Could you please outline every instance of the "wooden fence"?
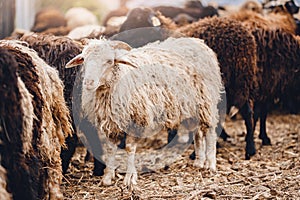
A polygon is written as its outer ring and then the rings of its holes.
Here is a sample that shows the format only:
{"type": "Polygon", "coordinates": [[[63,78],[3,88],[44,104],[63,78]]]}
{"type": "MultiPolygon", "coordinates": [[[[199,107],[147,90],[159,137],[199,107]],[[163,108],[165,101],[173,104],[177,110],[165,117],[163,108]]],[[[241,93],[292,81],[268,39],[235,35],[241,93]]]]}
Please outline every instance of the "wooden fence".
{"type": "Polygon", "coordinates": [[[15,0],[0,0],[0,39],[1,39],[8,36],[13,32],[15,25],[15,0]]]}

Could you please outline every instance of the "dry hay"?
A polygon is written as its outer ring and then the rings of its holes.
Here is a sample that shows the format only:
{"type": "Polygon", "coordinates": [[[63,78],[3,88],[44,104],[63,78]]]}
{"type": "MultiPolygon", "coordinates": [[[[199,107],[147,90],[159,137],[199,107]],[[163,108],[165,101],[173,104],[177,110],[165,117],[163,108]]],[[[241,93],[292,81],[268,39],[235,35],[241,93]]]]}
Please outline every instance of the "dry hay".
{"type": "MultiPolygon", "coordinates": [[[[189,150],[167,169],[162,169],[151,172],[140,173],[138,181],[138,188],[131,193],[124,187],[122,182],[124,177],[123,173],[117,173],[116,179],[113,186],[105,187],[101,186],[101,177],[96,177],[92,176],[92,162],[83,163],[85,153],[85,149],[81,147],[77,149],[76,157],[72,160],[71,172],[65,176],[62,187],[64,193],[65,199],[204,199],[300,199],[300,193],[300,115],[279,115],[273,114],[268,117],[267,124],[267,130],[272,141],[273,146],[261,147],[261,142],[258,138],[258,127],[255,133],[255,140],[257,148],[257,154],[249,161],[244,160],[245,150],[245,128],[243,120],[239,119],[235,121],[226,120],[226,130],[232,135],[228,142],[219,141],[222,148],[218,148],[217,161],[218,170],[216,174],[210,174],[210,172],[197,169],[192,166],[192,162],[188,157],[193,148],[189,148],[189,150]]],[[[166,135],[164,135],[154,141],[162,145],[166,140],[166,135]]],[[[153,145],[153,141],[146,141],[143,145],[147,146],[153,145]]]]}

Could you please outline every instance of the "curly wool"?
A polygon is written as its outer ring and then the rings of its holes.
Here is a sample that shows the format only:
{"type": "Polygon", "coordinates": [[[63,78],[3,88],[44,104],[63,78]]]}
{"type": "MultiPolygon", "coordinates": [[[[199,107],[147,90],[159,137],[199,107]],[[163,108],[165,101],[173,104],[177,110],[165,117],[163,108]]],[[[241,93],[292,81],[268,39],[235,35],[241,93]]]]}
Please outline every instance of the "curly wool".
{"type": "Polygon", "coordinates": [[[295,36],[286,32],[282,30],[269,30],[259,29],[252,32],[256,38],[258,46],[258,66],[260,70],[260,73],[258,73],[259,89],[257,96],[257,101],[264,101],[271,100],[277,97],[282,97],[285,93],[287,89],[292,89],[293,85],[297,89],[296,83],[299,82],[300,60],[300,43],[295,36]]]}
{"type": "MultiPolygon", "coordinates": [[[[1,56],[0,61],[0,88],[1,94],[0,108],[1,118],[0,123],[1,157],[1,165],[6,169],[7,173],[6,179],[2,179],[7,183],[7,188],[14,198],[19,199],[23,198],[32,199],[37,199],[43,195],[39,192],[44,192],[38,189],[40,183],[42,186],[43,178],[38,175],[39,171],[42,167],[39,161],[42,158],[35,152],[31,150],[34,144],[34,130],[29,130],[28,128],[38,129],[37,124],[30,125],[29,123],[33,123],[30,118],[34,116],[33,112],[30,108],[32,105],[28,108],[22,108],[25,102],[31,98],[21,79],[17,75],[17,70],[20,64],[7,47],[0,47],[1,56]],[[23,113],[24,110],[31,112],[32,113],[23,113]],[[25,154],[30,152],[31,153],[26,155],[26,162],[25,159],[25,154]],[[25,116],[31,115],[32,114],[29,119],[25,116]],[[23,188],[18,186],[23,185],[23,188]],[[22,93],[24,89],[26,92],[22,93]],[[22,120],[29,120],[25,122],[22,120]]],[[[26,103],[32,104],[31,101],[26,103]]],[[[31,78],[29,75],[27,78],[31,78]]]]}
{"type": "Polygon", "coordinates": [[[79,67],[69,69],[65,69],[66,63],[72,58],[81,52],[83,47],[80,43],[76,42],[71,39],[67,37],[61,37],[49,35],[41,34],[25,34],[19,39],[28,43],[30,48],[34,49],[43,60],[49,65],[58,70],[59,76],[63,82],[64,86],[64,94],[65,100],[70,110],[71,110],[72,106],[72,96],[73,88],[76,77],[77,72],[79,71],[79,67]]]}
{"type": "MultiPolygon", "coordinates": [[[[193,67],[196,73],[204,75],[201,81],[204,85],[211,86],[206,88],[212,97],[211,102],[215,105],[221,100],[218,98],[220,94],[219,92],[224,90],[224,86],[218,84],[222,83],[221,76],[212,75],[220,70],[219,64],[216,59],[199,59],[199,51],[201,51],[201,56],[208,58],[212,56],[212,55],[217,56],[209,47],[205,45],[204,41],[194,38],[190,38],[187,40],[184,38],[170,38],[160,43],[158,42],[147,45],[145,48],[153,46],[159,49],[165,49],[180,57],[187,62],[194,63],[198,63],[189,67],[193,67]],[[197,67],[197,65],[206,66],[211,66],[209,67],[197,67]],[[177,45],[174,46],[175,40],[177,45]],[[215,88],[219,88],[219,90],[215,90],[215,88]]],[[[219,119],[213,119],[214,123],[219,119]]],[[[216,112],[218,111],[213,111],[216,112]]]]}
{"type": "MultiPolygon", "coordinates": [[[[69,69],[65,68],[66,63],[82,51],[83,46],[79,43],[67,37],[61,37],[43,34],[29,33],[30,34],[25,34],[19,39],[28,43],[30,48],[34,49],[43,60],[49,65],[57,70],[60,78],[64,85],[64,98],[69,109],[72,121],[72,127],[75,132],[76,128],[75,123],[79,122],[77,114],[81,111],[77,110],[74,112],[73,100],[75,103],[77,99],[73,99],[73,88],[80,86],[75,83],[76,77],[79,77],[81,75],[78,75],[80,67],[77,67],[69,69]]],[[[75,151],[76,146],[78,141],[77,136],[78,132],[77,130],[76,134],[73,133],[66,138],[66,144],[67,148],[63,148],[61,153],[62,163],[63,172],[65,173],[68,168],[70,160],[75,151]]]]}
{"type": "Polygon", "coordinates": [[[230,16],[230,17],[242,21],[243,24],[248,27],[254,36],[257,44],[257,65],[259,70],[257,74],[258,83],[258,90],[256,91],[255,98],[258,101],[269,101],[277,97],[281,97],[281,96],[289,85],[295,85],[297,72],[297,66],[299,66],[299,42],[294,35],[295,29],[293,25],[294,21],[290,24],[289,20],[284,20],[285,18],[289,18],[289,14],[276,13],[272,13],[266,16],[262,16],[258,14],[254,14],[251,12],[239,12],[230,16]]]}
{"type": "MultiPolygon", "coordinates": [[[[249,30],[240,22],[236,20],[226,18],[208,17],[188,25],[179,27],[169,18],[165,17],[159,12],[155,13],[148,9],[140,9],[138,14],[148,16],[155,15],[161,23],[160,28],[168,30],[168,34],[163,37],[168,37],[171,35],[193,37],[203,39],[208,46],[216,52],[219,61],[222,74],[222,79],[226,89],[228,107],[235,106],[240,108],[244,105],[246,101],[253,98],[255,88],[257,85],[255,78],[255,74],[257,70],[256,63],[256,46],[255,39],[249,30]],[[171,31],[175,31],[172,34],[171,31]]],[[[136,28],[141,28],[140,24],[147,24],[146,22],[142,23],[137,24],[133,24],[133,26],[127,27],[125,30],[136,28]]]]}
{"type": "Polygon", "coordinates": [[[15,41],[2,41],[0,45],[7,48],[16,58],[17,62],[21,63],[19,65],[18,72],[26,87],[33,97],[34,112],[38,120],[34,120],[33,148],[38,151],[40,156],[42,157],[43,169],[47,175],[44,183],[45,195],[48,194],[50,199],[61,199],[62,197],[59,187],[62,178],[61,171],[61,162],[60,155],[61,145],[63,145],[65,136],[71,134],[72,130],[70,123],[69,111],[65,103],[63,96],[63,86],[58,76],[57,71],[49,66],[32,50],[22,45],[15,41]],[[27,64],[21,64],[25,62],[27,64]]]}
{"type": "Polygon", "coordinates": [[[243,26],[240,22],[226,18],[221,18],[213,17],[203,19],[189,25],[179,28],[177,31],[187,36],[203,39],[205,42],[217,55],[221,70],[223,83],[226,89],[227,101],[228,107],[233,106],[240,108],[246,103],[246,101],[254,97],[254,91],[257,84],[256,82],[255,75],[257,71],[256,60],[256,46],[255,39],[249,30],[243,26]]]}

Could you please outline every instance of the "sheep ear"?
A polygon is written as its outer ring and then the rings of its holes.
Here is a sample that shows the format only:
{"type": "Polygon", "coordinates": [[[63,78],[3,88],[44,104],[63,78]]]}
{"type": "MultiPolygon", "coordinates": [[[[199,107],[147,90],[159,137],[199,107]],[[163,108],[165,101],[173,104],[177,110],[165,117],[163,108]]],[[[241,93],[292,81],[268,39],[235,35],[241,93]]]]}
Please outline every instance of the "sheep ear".
{"type": "Polygon", "coordinates": [[[128,65],[134,68],[139,68],[137,66],[128,59],[127,60],[126,56],[121,56],[123,57],[117,58],[114,60],[115,65],[116,64],[123,64],[128,65]]]}
{"type": "Polygon", "coordinates": [[[83,64],[84,60],[84,59],[80,53],[79,55],[78,55],[71,60],[66,64],[65,68],[70,68],[83,64]]]}
{"type": "Polygon", "coordinates": [[[130,45],[124,42],[120,41],[113,41],[113,40],[110,42],[112,47],[115,49],[123,49],[129,51],[132,49],[130,45]]]}
{"type": "Polygon", "coordinates": [[[157,17],[153,14],[151,14],[148,19],[148,20],[153,26],[154,27],[161,26],[161,23],[158,17],[157,17]]]}

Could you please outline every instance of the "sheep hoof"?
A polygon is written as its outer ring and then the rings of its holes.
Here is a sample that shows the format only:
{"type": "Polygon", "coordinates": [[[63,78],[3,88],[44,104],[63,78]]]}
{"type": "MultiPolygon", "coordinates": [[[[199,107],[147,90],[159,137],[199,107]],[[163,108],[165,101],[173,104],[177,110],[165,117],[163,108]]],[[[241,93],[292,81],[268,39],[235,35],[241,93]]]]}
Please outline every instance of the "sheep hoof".
{"type": "Polygon", "coordinates": [[[194,167],[203,169],[204,167],[204,165],[205,161],[203,161],[198,158],[196,158],[193,165],[194,167]]]}
{"type": "Polygon", "coordinates": [[[104,176],[103,178],[103,182],[102,180],[104,186],[108,186],[112,185],[112,179],[107,177],[108,176],[104,176]]]}
{"type": "Polygon", "coordinates": [[[216,172],[216,164],[210,163],[207,165],[207,169],[208,169],[212,172],[216,172]]]}
{"type": "Polygon", "coordinates": [[[254,151],[252,151],[246,152],[245,159],[246,160],[250,160],[251,157],[255,155],[256,152],[254,148],[254,151]]]}
{"type": "Polygon", "coordinates": [[[267,138],[262,139],[262,145],[265,146],[270,146],[271,144],[270,138],[266,137],[267,138]]]}
{"type": "Polygon", "coordinates": [[[112,179],[116,178],[115,177],[115,172],[113,171],[110,173],[105,173],[103,177],[102,182],[104,186],[108,186],[112,185],[112,179]]]}
{"type": "Polygon", "coordinates": [[[130,190],[132,190],[134,186],[135,185],[137,184],[137,173],[135,172],[133,173],[126,173],[124,180],[124,185],[129,187],[127,188],[130,190]]]}
{"type": "Polygon", "coordinates": [[[195,160],[196,158],[195,152],[194,150],[192,154],[191,153],[189,157],[191,160],[195,160]]]}

